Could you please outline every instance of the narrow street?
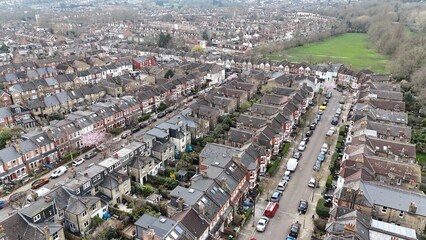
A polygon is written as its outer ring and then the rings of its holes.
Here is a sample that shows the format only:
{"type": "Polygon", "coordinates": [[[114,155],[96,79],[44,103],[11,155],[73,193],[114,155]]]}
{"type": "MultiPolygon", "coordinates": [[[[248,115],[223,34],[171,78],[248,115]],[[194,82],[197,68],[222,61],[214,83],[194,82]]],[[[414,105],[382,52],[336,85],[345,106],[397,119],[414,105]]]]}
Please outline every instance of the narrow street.
{"type": "MultiPolygon", "coordinates": [[[[276,214],[270,221],[265,232],[257,232],[254,227],[259,219],[263,214],[268,202],[267,200],[275,189],[284,174],[288,158],[293,152],[293,148],[290,148],[289,152],[274,177],[266,180],[268,188],[262,194],[256,204],[254,224],[252,217],[241,231],[238,239],[245,239],[256,238],[257,240],[264,239],[284,239],[288,235],[290,226],[297,221],[302,224],[298,239],[311,239],[313,227],[312,216],[315,212],[316,201],[321,197],[321,192],[324,187],[330,159],[332,151],[330,151],[319,172],[313,170],[313,166],[324,142],[331,142],[326,138],[326,134],[331,125],[331,120],[335,113],[339,105],[339,100],[342,96],[341,92],[333,91],[333,96],[328,105],[322,117],[309,141],[305,150],[303,153],[296,170],[292,175],[289,183],[280,201],[280,205],[276,214]],[[308,212],[304,215],[299,215],[297,208],[301,199],[307,200],[309,203],[308,212]],[[320,188],[313,189],[308,187],[308,182],[312,176],[320,180],[320,188]]],[[[296,149],[300,141],[293,143],[294,149],[296,149]]],[[[308,119],[306,124],[309,125],[312,119],[308,119]]],[[[318,107],[314,107],[315,112],[318,107]]]]}

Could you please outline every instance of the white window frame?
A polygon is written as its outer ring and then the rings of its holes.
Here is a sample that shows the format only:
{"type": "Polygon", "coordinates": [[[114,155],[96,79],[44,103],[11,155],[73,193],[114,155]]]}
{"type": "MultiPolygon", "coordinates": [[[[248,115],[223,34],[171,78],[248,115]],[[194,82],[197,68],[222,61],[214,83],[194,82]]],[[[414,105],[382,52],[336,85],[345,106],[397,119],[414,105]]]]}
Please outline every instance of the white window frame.
{"type": "Polygon", "coordinates": [[[76,194],[80,194],[80,189],[78,189],[80,188],[76,189],[76,194]]]}
{"type": "Polygon", "coordinates": [[[83,190],[85,190],[91,186],[90,180],[89,182],[84,183],[83,188],[83,190]]]}
{"type": "Polygon", "coordinates": [[[40,220],[41,219],[41,215],[39,214],[33,217],[33,221],[36,222],[40,220]]]}
{"type": "Polygon", "coordinates": [[[400,211],[399,217],[402,218],[404,217],[404,211],[400,211]]]}

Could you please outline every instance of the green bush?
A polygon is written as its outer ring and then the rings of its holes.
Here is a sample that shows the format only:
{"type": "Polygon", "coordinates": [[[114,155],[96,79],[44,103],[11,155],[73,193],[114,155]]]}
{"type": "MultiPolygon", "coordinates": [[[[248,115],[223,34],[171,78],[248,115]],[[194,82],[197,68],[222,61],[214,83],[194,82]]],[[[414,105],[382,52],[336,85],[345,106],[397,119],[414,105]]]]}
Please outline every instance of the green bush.
{"type": "Polygon", "coordinates": [[[345,126],[341,126],[339,129],[339,136],[344,136],[345,134],[345,126]]]}
{"type": "Polygon", "coordinates": [[[330,208],[324,206],[325,202],[326,201],[322,198],[320,198],[317,203],[316,207],[316,211],[317,215],[323,218],[328,218],[329,216],[329,212],[330,208]]]}
{"type": "Polygon", "coordinates": [[[138,122],[143,122],[148,120],[151,116],[151,114],[147,113],[143,114],[142,116],[138,118],[138,122]]]}
{"type": "Polygon", "coordinates": [[[271,163],[269,168],[268,171],[269,175],[272,176],[275,174],[278,169],[280,161],[278,160],[280,159],[273,161],[272,165],[271,163]]]}
{"type": "Polygon", "coordinates": [[[63,158],[64,161],[67,162],[71,161],[71,159],[75,159],[78,155],[78,152],[75,150],[74,150],[69,154],[65,155],[63,158]]]}
{"type": "Polygon", "coordinates": [[[111,128],[113,129],[109,130],[110,133],[114,135],[116,135],[120,134],[123,130],[120,128],[111,128]]]}
{"type": "Polygon", "coordinates": [[[330,188],[331,187],[333,178],[332,175],[330,175],[327,177],[326,184],[326,188],[330,188]]]}
{"type": "Polygon", "coordinates": [[[147,197],[154,192],[154,188],[150,185],[143,185],[142,187],[141,185],[141,190],[144,197],[147,197]]]}
{"type": "Polygon", "coordinates": [[[177,180],[172,179],[168,177],[156,176],[152,175],[148,175],[148,182],[155,186],[163,185],[169,190],[171,190],[175,188],[179,183],[177,180]]]}
{"type": "Polygon", "coordinates": [[[291,145],[291,143],[290,142],[286,142],[281,152],[281,156],[284,156],[287,152],[291,145]]]}
{"type": "Polygon", "coordinates": [[[331,158],[331,163],[330,161],[329,169],[332,174],[340,168],[339,164],[338,163],[338,154],[336,153],[334,153],[331,158]]]}

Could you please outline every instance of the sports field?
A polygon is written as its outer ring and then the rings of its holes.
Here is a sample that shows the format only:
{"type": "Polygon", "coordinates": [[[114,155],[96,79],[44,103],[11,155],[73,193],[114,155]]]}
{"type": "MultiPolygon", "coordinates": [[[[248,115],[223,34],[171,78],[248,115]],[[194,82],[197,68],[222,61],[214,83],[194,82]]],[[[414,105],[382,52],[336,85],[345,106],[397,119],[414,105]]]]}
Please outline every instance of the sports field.
{"type": "Polygon", "coordinates": [[[385,73],[388,60],[385,56],[379,54],[373,49],[369,48],[366,34],[358,33],[348,33],[343,35],[331,38],[317,43],[307,44],[302,47],[287,49],[281,54],[266,56],[272,60],[281,60],[286,59],[290,61],[300,62],[301,61],[307,61],[313,63],[322,63],[326,62],[343,63],[348,66],[351,64],[354,70],[368,69],[380,73],[385,73]]]}

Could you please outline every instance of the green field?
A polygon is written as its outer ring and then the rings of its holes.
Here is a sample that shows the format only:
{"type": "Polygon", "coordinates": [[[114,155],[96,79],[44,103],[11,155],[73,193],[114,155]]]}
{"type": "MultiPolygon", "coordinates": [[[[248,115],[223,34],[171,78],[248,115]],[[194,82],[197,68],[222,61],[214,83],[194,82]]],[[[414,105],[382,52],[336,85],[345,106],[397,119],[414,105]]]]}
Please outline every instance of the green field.
{"type": "Polygon", "coordinates": [[[351,64],[354,70],[369,69],[375,72],[382,73],[387,72],[387,68],[388,58],[369,48],[366,34],[358,33],[348,33],[343,35],[331,38],[317,43],[307,44],[302,47],[287,49],[281,54],[266,56],[272,60],[281,60],[285,59],[296,62],[307,61],[313,63],[322,63],[326,62],[343,63],[347,66],[351,64]]]}

